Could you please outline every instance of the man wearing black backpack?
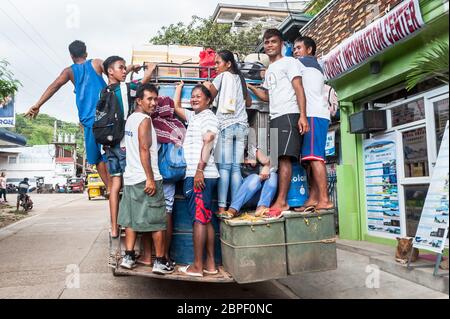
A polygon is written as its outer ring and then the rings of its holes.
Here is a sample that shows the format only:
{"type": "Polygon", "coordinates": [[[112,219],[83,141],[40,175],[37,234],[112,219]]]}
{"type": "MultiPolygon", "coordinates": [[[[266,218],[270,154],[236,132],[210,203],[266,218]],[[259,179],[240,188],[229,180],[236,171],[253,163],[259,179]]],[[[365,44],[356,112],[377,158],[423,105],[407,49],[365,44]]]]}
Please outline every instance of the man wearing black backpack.
{"type": "MultiPolygon", "coordinates": [[[[119,205],[119,195],[122,184],[122,177],[125,170],[126,158],[125,146],[123,140],[126,119],[132,113],[134,101],[139,83],[130,82],[125,84],[127,73],[127,68],[125,60],[118,56],[111,56],[104,61],[103,66],[108,78],[108,86],[101,93],[100,100],[97,106],[96,118],[93,129],[97,142],[102,144],[107,158],[108,171],[111,177],[111,183],[109,200],[111,219],[111,237],[116,238],[120,235],[118,229],[117,221],[119,205]]],[[[156,66],[152,64],[146,68],[141,84],[149,83],[152,74],[156,66]]]]}

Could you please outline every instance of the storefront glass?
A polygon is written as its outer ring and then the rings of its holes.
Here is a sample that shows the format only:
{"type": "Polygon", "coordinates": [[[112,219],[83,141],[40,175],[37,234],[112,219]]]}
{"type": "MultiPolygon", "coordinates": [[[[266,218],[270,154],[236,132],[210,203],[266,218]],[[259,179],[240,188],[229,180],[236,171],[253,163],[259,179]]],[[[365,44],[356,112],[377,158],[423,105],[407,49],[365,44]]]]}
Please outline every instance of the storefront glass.
{"type": "Polygon", "coordinates": [[[449,99],[447,98],[433,103],[435,118],[436,137],[437,149],[439,152],[441,142],[443,137],[446,125],[446,123],[449,119],[449,99]]]}
{"type": "Polygon", "coordinates": [[[397,106],[391,109],[392,126],[398,126],[416,121],[425,119],[425,113],[424,102],[423,98],[418,100],[397,106]]]}
{"type": "Polygon", "coordinates": [[[414,237],[416,234],[418,223],[419,223],[424,204],[428,190],[430,184],[419,184],[415,185],[404,185],[404,191],[406,215],[406,228],[407,236],[414,237]]]}
{"type": "Polygon", "coordinates": [[[403,141],[404,162],[405,172],[405,177],[424,177],[429,176],[428,157],[426,134],[426,128],[422,127],[414,130],[407,131],[402,133],[403,141]]]}

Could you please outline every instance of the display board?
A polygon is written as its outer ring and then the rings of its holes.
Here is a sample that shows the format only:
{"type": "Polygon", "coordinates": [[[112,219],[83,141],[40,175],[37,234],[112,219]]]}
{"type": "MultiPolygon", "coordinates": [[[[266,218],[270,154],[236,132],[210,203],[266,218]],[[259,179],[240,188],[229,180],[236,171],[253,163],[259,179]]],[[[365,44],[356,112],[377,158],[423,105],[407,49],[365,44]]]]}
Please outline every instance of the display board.
{"type": "Polygon", "coordinates": [[[445,132],[440,148],[437,160],[434,168],[430,185],[425,201],[414,242],[414,247],[431,251],[441,254],[444,248],[448,233],[449,221],[449,131],[449,122],[447,121],[445,132]]]}
{"type": "Polygon", "coordinates": [[[395,237],[401,234],[401,222],[399,204],[397,174],[397,155],[396,148],[397,144],[396,133],[393,133],[370,139],[364,141],[364,161],[367,213],[367,222],[368,232],[377,235],[381,235],[395,237]]]}

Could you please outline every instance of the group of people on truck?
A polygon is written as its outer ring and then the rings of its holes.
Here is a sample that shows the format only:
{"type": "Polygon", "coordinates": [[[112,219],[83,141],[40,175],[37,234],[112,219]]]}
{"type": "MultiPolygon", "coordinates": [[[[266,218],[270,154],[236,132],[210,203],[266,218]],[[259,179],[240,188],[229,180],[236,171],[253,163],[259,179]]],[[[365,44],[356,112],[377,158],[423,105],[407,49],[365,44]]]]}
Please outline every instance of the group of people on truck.
{"type": "Polygon", "coordinates": [[[88,164],[96,165],[101,178],[108,187],[112,238],[120,237],[120,226],[126,228],[125,253],[120,266],[131,270],[138,264],[152,266],[155,273],[168,274],[174,272],[175,262],[170,259],[170,243],[172,235],[172,215],[176,184],[164,180],[158,162],[161,147],[170,144],[183,149],[186,166],[183,189],[193,225],[194,263],[179,269],[188,276],[201,277],[219,273],[214,260],[215,233],[212,223],[213,214],[223,219],[238,217],[244,204],[253,204],[256,209],[255,215],[272,220],[281,217],[283,212],[290,209],[287,199],[292,173],[292,163],[301,161],[307,168],[310,185],[310,196],[303,206],[294,209],[300,212],[313,208],[319,210],[333,208],[328,198],[325,153],[326,138],[330,121],[330,113],[324,95],[325,76],[315,56],[316,45],[313,39],[299,36],[294,45],[294,57],[283,56],[283,36],[278,29],[269,29],[264,32],[264,49],[270,60],[262,86],[258,87],[246,83],[232,52],[225,50],[217,52],[215,66],[218,76],[211,82],[207,81],[193,87],[189,109],[182,106],[183,81],[178,84],[173,98],[159,96],[158,88],[150,83],[156,64],[146,64],[143,80],[124,84],[128,73],[141,70],[141,65],[126,65],[124,58],[112,56],[103,61],[99,59],[87,60],[86,45],[80,41],[74,42],[68,47],[74,64],[64,70],[27,114],[31,118],[36,117],[42,105],[70,80],[74,84],[79,117],[84,130],[88,164]],[[254,143],[248,142],[249,128],[247,110],[252,104],[251,91],[260,99],[269,103],[271,139],[275,141],[271,146],[270,154],[266,154],[254,143]],[[126,119],[122,139],[114,143],[99,144],[96,123],[104,114],[98,111],[99,100],[104,103],[112,97],[126,119]],[[135,248],[137,233],[143,233],[144,253],[136,257],[135,248]],[[213,211],[213,200],[218,197],[218,211],[213,211]],[[218,108],[215,113],[211,107],[214,102],[218,108]],[[119,202],[119,192],[123,187],[123,196],[119,202]],[[104,81],[103,74],[107,75],[108,83],[104,81]],[[156,258],[152,260],[152,247],[156,258]]]}

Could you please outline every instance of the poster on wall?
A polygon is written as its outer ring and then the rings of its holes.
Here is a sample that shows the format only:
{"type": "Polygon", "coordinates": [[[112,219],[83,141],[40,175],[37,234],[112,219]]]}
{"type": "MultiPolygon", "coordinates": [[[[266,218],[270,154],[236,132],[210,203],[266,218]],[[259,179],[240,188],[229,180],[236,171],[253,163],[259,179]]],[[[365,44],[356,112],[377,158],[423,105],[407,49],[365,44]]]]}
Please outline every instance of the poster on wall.
{"type": "Polygon", "coordinates": [[[336,132],[335,131],[331,131],[327,133],[326,150],[326,156],[334,156],[336,155],[335,140],[335,136],[336,132]]]}
{"type": "Polygon", "coordinates": [[[14,101],[14,97],[8,97],[3,100],[0,100],[0,127],[15,127],[15,116],[14,101]]]}
{"type": "Polygon", "coordinates": [[[414,239],[414,247],[440,253],[443,251],[448,233],[449,221],[449,131],[449,122],[447,122],[443,140],[441,144],[437,160],[434,168],[430,185],[426,198],[416,235],[414,239]]]}
{"type": "Polygon", "coordinates": [[[401,228],[399,204],[397,176],[396,136],[395,132],[387,135],[370,139],[364,141],[364,158],[365,180],[367,202],[367,225],[369,233],[386,235],[394,237],[401,234],[401,228]]]}

